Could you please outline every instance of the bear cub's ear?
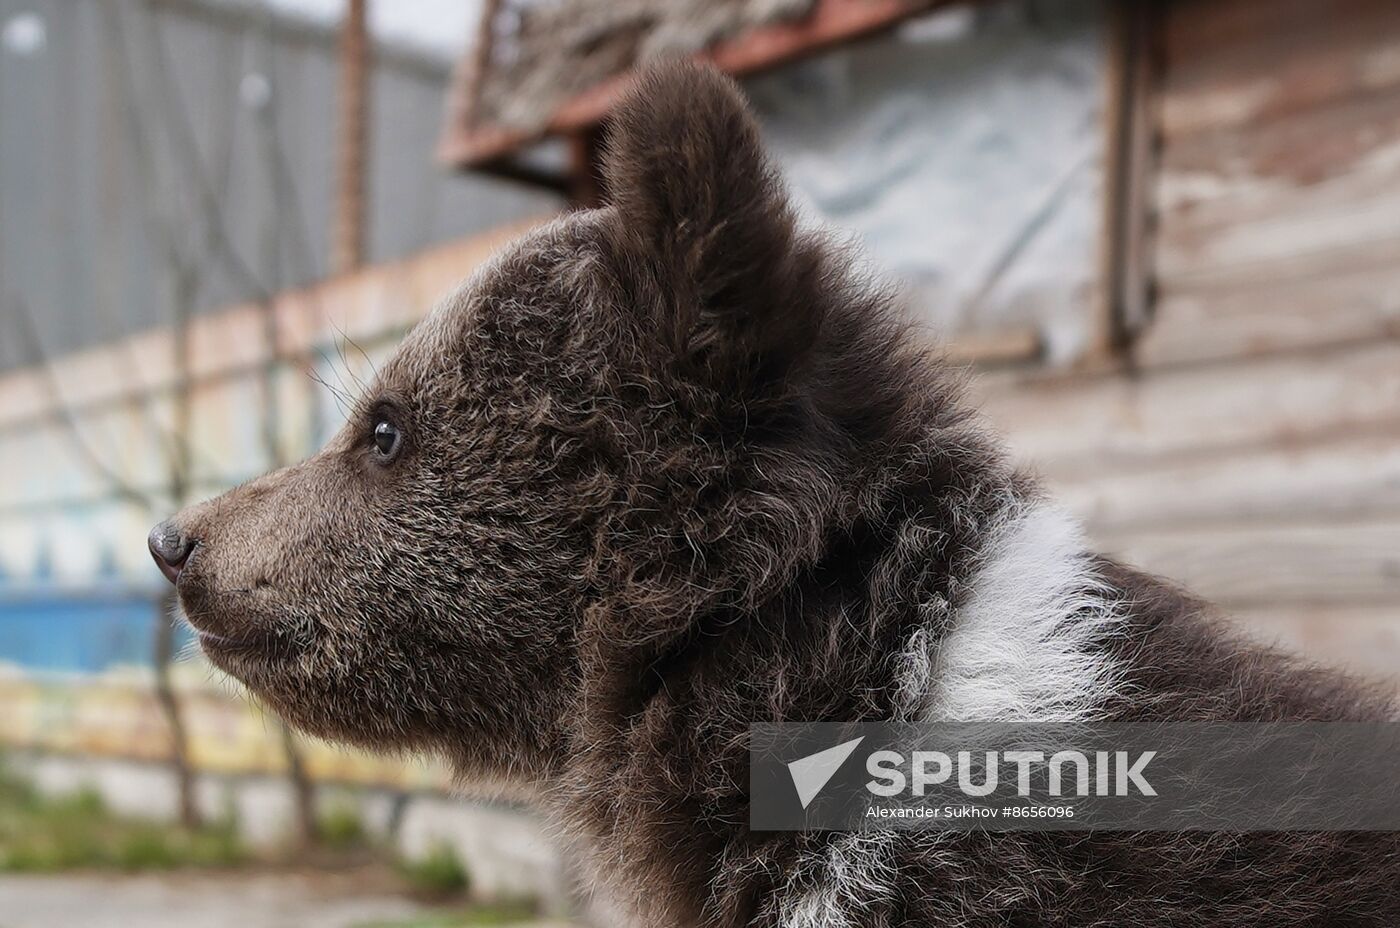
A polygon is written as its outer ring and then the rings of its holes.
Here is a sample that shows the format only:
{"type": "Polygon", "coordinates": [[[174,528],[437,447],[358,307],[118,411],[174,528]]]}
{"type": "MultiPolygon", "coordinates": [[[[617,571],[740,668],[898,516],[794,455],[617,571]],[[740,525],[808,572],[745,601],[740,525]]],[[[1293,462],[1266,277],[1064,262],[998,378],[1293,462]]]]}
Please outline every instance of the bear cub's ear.
{"type": "Polygon", "coordinates": [[[793,213],[781,182],[761,147],[758,128],[734,82],[710,67],[673,61],[641,73],[609,123],[603,168],[606,191],[624,233],[656,275],[665,305],[657,323],[672,336],[679,353],[726,388],[742,388],[780,375],[815,334],[814,301],[801,295],[815,273],[812,250],[799,248],[793,213]]]}

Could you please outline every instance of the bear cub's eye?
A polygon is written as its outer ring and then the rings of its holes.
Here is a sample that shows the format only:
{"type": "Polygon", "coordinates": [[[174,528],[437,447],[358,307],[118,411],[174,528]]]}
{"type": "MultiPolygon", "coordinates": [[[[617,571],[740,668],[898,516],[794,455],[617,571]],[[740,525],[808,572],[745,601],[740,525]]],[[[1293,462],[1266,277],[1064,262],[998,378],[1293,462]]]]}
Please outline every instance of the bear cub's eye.
{"type": "Polygon", "coordinates": [[[401,433],[397,427],[387,420],[379,420],[374,427],[372,441],[375,453],[378,457],[386,461],[393,458],[397,453],[402,443],[401,433]]]}

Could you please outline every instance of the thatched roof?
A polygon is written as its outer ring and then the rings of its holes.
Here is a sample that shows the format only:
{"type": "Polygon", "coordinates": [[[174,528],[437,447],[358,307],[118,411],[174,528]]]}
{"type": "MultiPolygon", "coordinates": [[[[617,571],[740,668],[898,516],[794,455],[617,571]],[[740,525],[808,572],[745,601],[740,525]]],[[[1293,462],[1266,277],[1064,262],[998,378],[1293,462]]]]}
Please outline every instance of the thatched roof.
{"type": "Polygon", "coordinates": [[[934,4],[937,0],[485,0],[482,25],[476,49],[460,67],[441,154],[450,162],[465,166],[489,162],[550,131],[567,132],[590,126],[600,120],[627,74],[636,66],[664,56],[704,55],[735,74],[756,70],[892,24],[934,4]]]}

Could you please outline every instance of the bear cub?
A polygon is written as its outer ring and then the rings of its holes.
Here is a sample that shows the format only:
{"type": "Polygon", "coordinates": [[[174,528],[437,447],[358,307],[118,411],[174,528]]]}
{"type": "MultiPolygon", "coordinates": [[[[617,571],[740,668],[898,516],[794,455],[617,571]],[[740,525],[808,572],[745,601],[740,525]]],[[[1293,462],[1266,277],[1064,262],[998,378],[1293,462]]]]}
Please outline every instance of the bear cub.
{"type": "Polygon", "coordinates": [[[1009,461],[892,298],[824,235],[801,228],[736,86],[710,69],[677,63],[643,74],[612,117],[605,160],[606,206],[564,214],[506,249],[424,318],[384,367],[337,436],[312,458],[187,509],[153,531],[149,542],[208,658],[304,732],[378,749],[442,752],[470,779],[511,781],[533,791],[547,816],[589,853],[590,883],[640,925],[689,926],[1291,926],[1400,924],[1400,836],[1389,834],[750,832],[747,731],[751,722],[811,720],[1395,719],[1390,697],[1229,637],[1189,595],[1089,551],[1073,521],[1009,461]]]}

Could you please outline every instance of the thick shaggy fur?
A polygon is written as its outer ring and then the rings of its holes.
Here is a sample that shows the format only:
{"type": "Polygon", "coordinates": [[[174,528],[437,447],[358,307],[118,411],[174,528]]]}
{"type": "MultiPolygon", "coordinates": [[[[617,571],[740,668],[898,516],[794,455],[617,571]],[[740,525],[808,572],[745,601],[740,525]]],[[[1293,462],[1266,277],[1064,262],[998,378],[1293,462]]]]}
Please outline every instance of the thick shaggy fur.
{"type": "Polygon", "coordinates": [[[174,524],[198,544],[178,580],[181,597],[210,657],[304,730],[377,748],[445,751],[468,778],[500,777],[531,785],[554,820],[591,849],[592,882],[645,926],[1296,926],[1400,924],[1400,844],[1393,834],[761,834],[748,831],[746,730],[753,721],[954,718],[1372,719],[1394,714],[1388,701],[1352,683],[1230,639],[1207,620],[1202,605],[1157,581],[1089,553],[1073,523],[1016,471],[960,401],[956,384],[907,331],[891,301],[821,237],[800,231],[735,88],[715,73],[680,65],[645,77],[615,117],[607,162],[608,207],[569,215],[528,236],[475,276],[411,334],[338,438],[316,457],[182,513],[174,524]],[[374,454],[371,434],[380,420],[398,427],[404,444],[390,461],[374,454]]]}

